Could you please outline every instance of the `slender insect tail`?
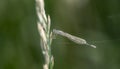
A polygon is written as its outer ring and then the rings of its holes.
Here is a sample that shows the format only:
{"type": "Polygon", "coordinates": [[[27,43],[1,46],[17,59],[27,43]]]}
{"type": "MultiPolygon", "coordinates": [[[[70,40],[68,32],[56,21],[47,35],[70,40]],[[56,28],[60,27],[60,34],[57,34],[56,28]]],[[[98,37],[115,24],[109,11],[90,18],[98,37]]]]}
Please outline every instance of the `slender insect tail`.
{"type": "Polygon", "coordinates": [[[85,45],[95,48],[97,47],[94,45],[93,45],[86,43],[85,45]]]}

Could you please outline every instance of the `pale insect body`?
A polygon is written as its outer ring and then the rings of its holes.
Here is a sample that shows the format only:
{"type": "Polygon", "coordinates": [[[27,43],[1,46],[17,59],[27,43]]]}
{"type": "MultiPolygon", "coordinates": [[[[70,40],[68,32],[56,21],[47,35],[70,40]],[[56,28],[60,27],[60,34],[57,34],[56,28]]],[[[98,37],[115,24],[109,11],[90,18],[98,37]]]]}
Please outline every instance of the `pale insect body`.
{"type": "Polygon", "coordinates": [[[86,41],[86,40],[83,39],[72,35],[67,33],[60,30],[58,30],[54,29],[53,32],[53,33],[66,37],[72,41],[78,44],[82,44],[90,46],[94,48],[96,48],[96,46],[88,44],[86,41]]]}

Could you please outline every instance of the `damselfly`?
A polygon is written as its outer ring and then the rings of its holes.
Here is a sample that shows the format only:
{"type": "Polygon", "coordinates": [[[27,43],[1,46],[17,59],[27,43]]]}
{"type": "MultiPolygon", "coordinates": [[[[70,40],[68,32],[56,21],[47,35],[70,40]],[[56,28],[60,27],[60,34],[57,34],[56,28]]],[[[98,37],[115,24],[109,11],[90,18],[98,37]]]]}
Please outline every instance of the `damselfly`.
{"type": "Polygon", "coordinates": [[[88,44],[86,40],[83,39],[72,35],[67,33],[60,30],[53,29],[53,33],[66,37],[70,40],[78,44],[81,44],[93,47],[93,48],[97,48],[96,47],[95,45],[88,44]]]}

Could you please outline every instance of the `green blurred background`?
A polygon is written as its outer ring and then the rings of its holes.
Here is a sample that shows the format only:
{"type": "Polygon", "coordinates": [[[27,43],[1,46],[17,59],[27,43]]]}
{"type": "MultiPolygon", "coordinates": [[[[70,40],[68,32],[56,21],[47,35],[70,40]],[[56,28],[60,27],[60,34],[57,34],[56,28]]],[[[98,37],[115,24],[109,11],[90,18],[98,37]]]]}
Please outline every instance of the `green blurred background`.
{"type": "MultiPolygon", "coordinates": [[[[86,39],[88,43],[96,45],[97,47],[98,48],[94,49],[88,46],[82,45],[78,45],[63,37],[59,36],[58,35],[54,41],[53,39],[52,48],[52,52],[54,56],[55,60],[55,64],[54,69],[120,69],[120,38],[120,7],[120,0],[45,0],[45,4],[46,14],[50,14],[52,23],[52,28],[59,29],[69,33],[76,36],[86,39]]],[[[37,28],[37,19],[35,7],[35,1],[33,0],[0,0],[0,69],[42,69],[42,64],[44,63],[44,59],[42,53],[41,54],[40,41],[40,37],[37,28]]]]}

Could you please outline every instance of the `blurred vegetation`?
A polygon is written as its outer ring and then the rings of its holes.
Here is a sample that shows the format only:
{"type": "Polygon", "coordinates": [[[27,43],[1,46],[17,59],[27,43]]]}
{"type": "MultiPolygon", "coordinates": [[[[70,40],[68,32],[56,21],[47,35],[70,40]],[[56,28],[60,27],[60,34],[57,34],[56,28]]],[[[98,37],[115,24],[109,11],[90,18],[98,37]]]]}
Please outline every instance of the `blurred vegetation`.
{"type": "MultiPolygon", "coordinates": [[[[85,39],[91,44],[93,44],[97,46],[96,50],[92,48],[87,46],[82,45],[78,45],[61,36],[57,36],[52,45],[52,52],[54,56],[55,60],[55,64],[54,69],[120,69],[120,54],[119,56],[120,49],[119,51],[120,43],[120,35],[119,37],[120,31],[120,1],[118,0],[45,0],[45,4],[46,14],[50,14],[52,22],[52,28],[59,29],[69,33],[85,39]]],[[[35,1],[33,0],[0,0],[0,69],[42,69],[42,64],[44,63],[44,59],[41,52],[40,43],[39,44],[40,40],[39,34],[37,30],[37,25],[36,23],[37,19],[35,7],[35,1]]]]}

